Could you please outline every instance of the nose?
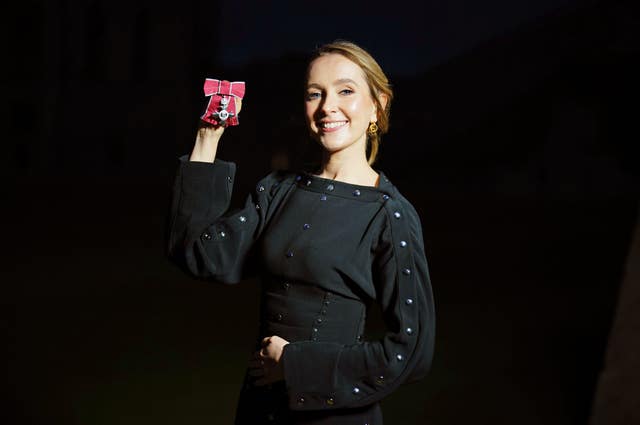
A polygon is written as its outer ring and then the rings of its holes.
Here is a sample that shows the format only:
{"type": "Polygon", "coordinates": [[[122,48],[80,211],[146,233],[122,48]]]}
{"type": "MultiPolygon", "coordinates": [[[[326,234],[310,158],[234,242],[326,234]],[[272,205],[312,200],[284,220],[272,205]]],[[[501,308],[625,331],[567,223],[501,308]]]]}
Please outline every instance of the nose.
{"type": "Polygon", "coordinates": [[[323,112],[323,113],[327,115],[333,112],[336,112],[337,108],[337,105],[336,98],[333,94],[329,93],[327,93],[324,98],[320,108],[323,112]]]}

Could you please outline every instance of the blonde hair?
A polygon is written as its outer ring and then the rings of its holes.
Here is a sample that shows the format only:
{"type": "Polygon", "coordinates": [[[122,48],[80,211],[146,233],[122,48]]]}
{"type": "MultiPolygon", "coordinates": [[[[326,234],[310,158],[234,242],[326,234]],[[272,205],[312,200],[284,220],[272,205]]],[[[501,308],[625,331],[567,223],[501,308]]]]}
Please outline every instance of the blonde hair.
{"type": "Polygon", "coordinates": [[[367,51],[354,43],[344,40],[337,40],[319,47],[310,59],[309,64],[319,57],[330,54],[339,54],[353,62],[361,68],[369,87],[372,98],[376,108],[377,122],[378,131],[372,134],[367,131],[367,144],[370,152],[368,159],[369,166],[373,164],[377,157],[382,134],[387,133],[389,126],[390,106],[393,94],[389,81],[379,64],[375,60],[367,51]],[[381,95],[387,97],[386,106],[382,108],[381,95]]]}

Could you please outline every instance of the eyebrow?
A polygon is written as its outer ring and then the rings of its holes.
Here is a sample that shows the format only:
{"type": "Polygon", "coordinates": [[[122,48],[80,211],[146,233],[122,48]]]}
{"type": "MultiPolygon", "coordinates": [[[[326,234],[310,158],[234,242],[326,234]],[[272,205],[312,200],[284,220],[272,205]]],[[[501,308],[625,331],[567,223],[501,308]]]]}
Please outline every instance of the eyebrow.
{"type": "MultiPolygon", "coordinates": [[[[358,84],[353,80],[349,78],[340,78],[342,79],[335,80],[333,83],[334,86],[349,83],[353,84],[358,87],[358,84]]],[[[312,84],[308,84],[307,88],[315,88],[322,89],[322,86],[316,83],[310,83],[312,84]]]]}

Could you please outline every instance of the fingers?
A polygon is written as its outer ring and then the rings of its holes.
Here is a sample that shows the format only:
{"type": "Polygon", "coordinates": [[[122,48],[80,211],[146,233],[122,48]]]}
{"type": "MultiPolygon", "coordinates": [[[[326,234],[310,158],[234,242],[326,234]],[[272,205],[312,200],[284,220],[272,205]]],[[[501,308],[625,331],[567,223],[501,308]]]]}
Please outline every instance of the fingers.
{"type": "Polygon", "coordinates": [[[274,359],[264,355],[259,350],[249,359],[248,364],[249,374],[254,377],[257,377],[267,375],[269,370],[270,369],[277,365],[277,363],[274,359]]]}
{"type": "Polygon", "coordinates": [[[253,385],[258,386],[264,386],[272,384],[277,381],[283,379],[281,367],[276,359],[272,357],[273,353],[270,352],[271,338],[273,337],[266,337],[261,342],[262,348],[259,350],[253,353],[248,362],[248,373],[252,380],[253,385]]]}
{"type": "Polygon", "coordinates": [[[267,358],[266,359],[258,358],[251,358],[248,363],[248,375],[254,378],[258,378],[254,383],[254,385],[262,386],[271,383],[271,381],[269,378],[269,374],[272,367],[275,366],[275,362],[271,359],[267,358]]]}
{"type": "Polygon", "coordinates": [[[274,358],[264,355],[260,352],[256,352],[256,353],[253,357],[249,359],[248,363],[249,367],[263,367],[261,366],[271,367],[277,363],[274,358]]]}
{"type": "Polygon", "coordinates": [[[218,125],[215,126],[209,123],[200,120],[199,126],[197,132],[197,139],[204,140],[219,140],[219,139],[224,131],[225,127],[218,125]]]}
{"type": "Polygon", "coordinates": [[[258,378],[263,377],[267,375],[269,366],[264,359],[256,358],[251,358],[248,363],[248,373],[251,377],[258,378]]]}
{"type": "Polygon", "coordinates": [[[261,342],[261,347],[262,347],[257,353],[258,357],[261,358],[270,358],[270,354],[268,348],[271,343],[271,337],[265,337],[261,342]]]}
{"type": "Polygon", "coordinates": [[[266,348],[262,348],[259,352],[260,358],[267,359],[272,359],[272,358],[268,349],[265,347],[266,348]]]}
{"type": "Polygon", "coordinates": [[[270,360],[272,359],[267,348],[261,348],[260,350],[255,352],[252,357],[252,359],[261,360],[270,360]]]}

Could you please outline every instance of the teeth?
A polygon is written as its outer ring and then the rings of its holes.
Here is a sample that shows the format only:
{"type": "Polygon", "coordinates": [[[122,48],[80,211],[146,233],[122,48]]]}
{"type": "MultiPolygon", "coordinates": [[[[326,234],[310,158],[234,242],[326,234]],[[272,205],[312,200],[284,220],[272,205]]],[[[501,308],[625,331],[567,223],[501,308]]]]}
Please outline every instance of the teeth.
{"type": "Polygon", "coordinates": [[[343,125],[347,122],[345,121],[339,121],[335,122],[326,122],[321,124],[323,128],[335,128],[343,125]]]}

